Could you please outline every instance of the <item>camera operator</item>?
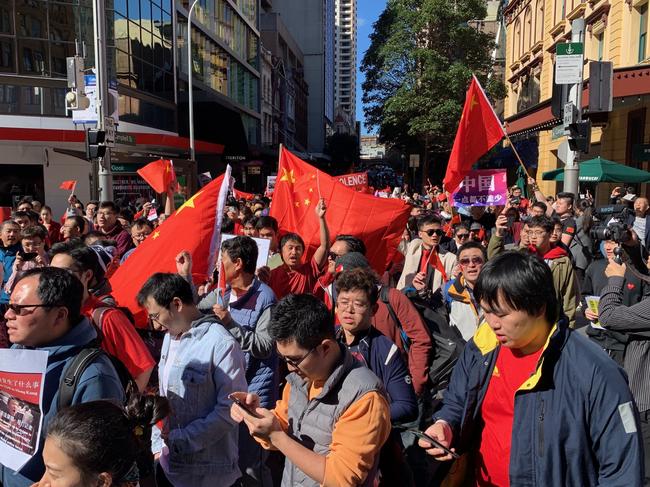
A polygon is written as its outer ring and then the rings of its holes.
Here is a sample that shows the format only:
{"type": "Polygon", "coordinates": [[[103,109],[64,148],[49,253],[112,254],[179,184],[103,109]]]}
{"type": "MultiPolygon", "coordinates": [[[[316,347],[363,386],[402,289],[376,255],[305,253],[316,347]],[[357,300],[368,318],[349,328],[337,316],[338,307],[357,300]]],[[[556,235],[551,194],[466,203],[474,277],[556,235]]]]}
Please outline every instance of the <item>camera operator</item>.
{"type": "Polygon", "coordinates": [[[516,208],[522,217],[526,215],[528,211],[530,205],[530,201],[522,195],[522,190],[519,186],[515,185],[510,188],[510,192],[509,203],[511,207],[516,208]]]}
{"type": "Polygon", "coordinates": [[[605,272],[608,279],[607,284],[602,291],[598,309],[598,318],[600,325],[604,327],[618,343],[613,343],[614,349],[606,349],[610,355],[622,365],[628,375],[629,386],[635,400],[640,416],[640,421],[645,453],[645,486],[650,486],[650,384],[647,380],[650,376],[650,299],[644,299],[637,303],[630,306],[625,306],[626,283],[628,270],[626,264],[619,264],[613,259],[609,259],[605,272]]]}

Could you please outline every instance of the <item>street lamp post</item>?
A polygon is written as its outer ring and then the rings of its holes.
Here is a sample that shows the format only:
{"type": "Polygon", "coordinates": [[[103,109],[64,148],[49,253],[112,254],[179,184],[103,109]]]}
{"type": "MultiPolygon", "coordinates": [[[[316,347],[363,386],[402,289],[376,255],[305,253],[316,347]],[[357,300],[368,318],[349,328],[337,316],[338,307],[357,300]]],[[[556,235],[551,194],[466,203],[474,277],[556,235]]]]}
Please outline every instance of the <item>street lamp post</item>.
{"type": "Polygon", "coordinates": [[[199,0],[194,0],[188,12],[187,27],[187,45],[188,67],[188,93],[189,115],[189,131],[190,153],[190,159],[195,161],[194,121],[193,116],[194,111],[193,108],[193,64],[192,57],[191,34],[191,17],[194,9],[199,0]]]}

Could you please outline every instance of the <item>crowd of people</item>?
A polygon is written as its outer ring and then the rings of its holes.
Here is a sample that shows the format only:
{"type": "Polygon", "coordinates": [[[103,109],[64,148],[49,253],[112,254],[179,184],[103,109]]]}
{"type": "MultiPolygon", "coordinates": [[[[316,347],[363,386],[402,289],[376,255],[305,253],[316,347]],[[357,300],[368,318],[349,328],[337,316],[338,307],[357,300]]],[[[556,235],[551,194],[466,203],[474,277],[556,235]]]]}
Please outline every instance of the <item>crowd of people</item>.
{"type": "Polygon", "coordinates": [[[610,211],[596,210],[591,194],[545,196],[531,178],[527,188],[511,187],[504,207],[456,207],[438,187],[425,186],[419,195],[404,187],[379,196],[401,198],[411,206],[411,217],[388,269],[373,269],[366,255],[374,243],[352,234],[330,235],[327,202],[320,198],[312,216],[319,221],[319,246],[308,256],[305,242],[313,236],[283,231],[269,213],[270,197],[228,201],[221,231],[236,236],[222,241],[219,267],[209,279],[195,282],[192,252],[184,251],[175,256],[176,273],[153,273],[139,291],[136,301],[148,314],[148,328],[136,327],[132,313],[113,299],[110,277],[173,211],[173,187],[162,206],[145,200],[83,203],[71,195],[66,213],[58,220],[50,208],[35,201],[20,201],[10,219],[0,223],[0,348],[47,350],[49,355],[43,397],[43,434],[38,450],[18,472],[2,465],[0,483],[5,487],[145,486],[431,486],[435,485],[524,486],[650,485],[650,272],[650,204],[631,189],[614,188],[610,211]],[[259,268],[257,239],[270,240],[266,265],[259,268]]]}

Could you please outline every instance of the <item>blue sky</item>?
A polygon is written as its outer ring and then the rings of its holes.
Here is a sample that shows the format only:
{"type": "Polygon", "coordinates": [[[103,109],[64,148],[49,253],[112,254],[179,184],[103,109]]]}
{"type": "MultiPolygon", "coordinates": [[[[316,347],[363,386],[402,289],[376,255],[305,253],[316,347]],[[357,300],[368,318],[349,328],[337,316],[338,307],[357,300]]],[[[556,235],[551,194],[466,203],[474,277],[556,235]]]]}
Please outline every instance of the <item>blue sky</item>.
{"type": "Polygon", "coordinates": [[[361,85],[364,79],[362,74],[358,69],[361,63],[364,54],[370,44],[369,37],[372,31],[372,24],[376,21],[386,5],[386,0],[358,0],[357,7],[357,21],[358,25],[357,40],[357,77],[356,100],[356,118],[362,122],[362,134],[369,133],[365,127],[362,107],[362,90],[361,85]]]}

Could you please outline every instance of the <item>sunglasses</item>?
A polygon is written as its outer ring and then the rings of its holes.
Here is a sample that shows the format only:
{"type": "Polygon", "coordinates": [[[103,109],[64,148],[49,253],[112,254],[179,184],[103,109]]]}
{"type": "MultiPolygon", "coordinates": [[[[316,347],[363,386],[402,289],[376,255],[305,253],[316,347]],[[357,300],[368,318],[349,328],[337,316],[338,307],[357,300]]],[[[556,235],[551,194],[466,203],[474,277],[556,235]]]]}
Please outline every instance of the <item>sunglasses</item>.
{"type": "Polygon", "coordinates": [[[284,356],[278,352],[277,352],[280,359],[284,361],[287,364],[297,369],[305,359],[315,351],[318,347],[319,346],[317,346],[308,351],[302,358],[296,359],[289,358],[284,356]]]}
{"type": "Polygon", "coordinates": [[[424,231],[425,230],[420,230],[431,238],[434,234],[440,237],[440,236],[444,235],[444,231],[441,229],[431,229],[424,231]]]}
{"type": "Polygon", "coordinates": [[[469,233],[459,233],[461,234],[456,234],[456,237],[459,239],[464,239],[469,237],[469,233]]]}
{"type": "Polygon", "coordinates": [[[8,310],[10,310],[18,316],[23,316],[34,313],[36,308],[52,308],[62,306],[64,305],[60,305],[38,304],[30,305],[26,304],[22,305],[10,303],[6,305],[8,310]],[[28,308],[35,308],[28,312],[24,312],[22,311],[28,308]]]}
{"type": "Polygon", "coordinates": [[[472,257],[471,259],[469,258],[464,258],[459,260],[459,262],[462,266],[466,266],[470,264],[477,265],[482,264],[484,263],[484,259],[479,257],[472,257]]]}

